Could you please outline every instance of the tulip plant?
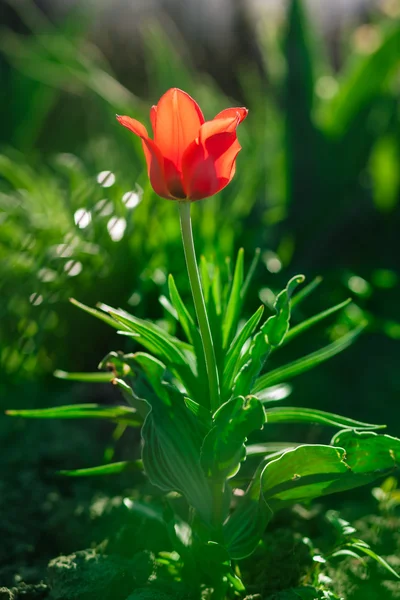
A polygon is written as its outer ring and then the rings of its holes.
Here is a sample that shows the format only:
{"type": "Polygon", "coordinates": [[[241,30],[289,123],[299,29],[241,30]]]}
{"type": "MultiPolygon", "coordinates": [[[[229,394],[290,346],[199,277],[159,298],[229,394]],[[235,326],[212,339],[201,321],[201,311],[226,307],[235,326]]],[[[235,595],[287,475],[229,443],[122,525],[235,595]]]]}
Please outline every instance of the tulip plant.
{"type": "MultiPolygon", "coordinates": [[[[170,495],[184,497],[186,511],[165,510],[165,520],[173,545],[182,565],[181,576],[199,598],[202,588],[209,587],[214,600],[241,595],[246,590],[240,575],[240,559],[250,556],[259,543],[266,526],[276,511],[289,505],[366,484],[397,469],[400,459],[400,440],[374,432],[379,426],[317,410],[276,405],[274,394],[278,386],[294,376],[317,365],[347,347],[359,332],[362,326],[324,348],[279,368],[268,370],[269,356],[317,323],[345,307],[346,301],[290,328],[291,308],[303,300],[316,286],[312,283],[297,292],[304,279],[302,275],[294,276],[276,297],[273,313],[265,319],[263,305],[246,320],[242,317],[244,301],[251,288],[251,281],[258,255],[245,276],[243,250],[239,251],[232,276],[201,259],[199,272],[193,240],[190,214],[192,202],[215,194],[230,182],[235,172],[235,161],[240,148],[235,129],[247,115],[246,108],[228,108],[209,121],[205,121],[199,106],[188,94],[173,88],[150,111],[155,140],[150,139],[144,126],[128,116],[117,116],[118,121],[141,138],[151,183],[157,195],[178,202],[183,244],[196,318],[182,298],[171,274],[168,281],[170,299],[162,301],[181,328],[182,337],[175,337],[156,324],[103,304],[94,309],[73,301],[78,306],[130,338],[145,350],[128,354],[112,352],[100,363],[101,374],[87,374],[87,381],[109,381],[119,387],[125,400],[121,406],[75,405],[37,411],[8,411],[13,414],[35,417],[95,417],[107,419],[127,427],[141,427],[143,469],[151,483],[170,495]],[[269,426],[274,423],[317,423],[339,429],[329,445],[298,444],[269,441],[269,426]],[[255,431],[260,443],[248,443],[255,431]]],[[[121,471],[132,466],[128,462],[96,468],[99,473],[121,471]]],[[[84,379],[84,375],[60,373],[62,377],[84,379]]]]}

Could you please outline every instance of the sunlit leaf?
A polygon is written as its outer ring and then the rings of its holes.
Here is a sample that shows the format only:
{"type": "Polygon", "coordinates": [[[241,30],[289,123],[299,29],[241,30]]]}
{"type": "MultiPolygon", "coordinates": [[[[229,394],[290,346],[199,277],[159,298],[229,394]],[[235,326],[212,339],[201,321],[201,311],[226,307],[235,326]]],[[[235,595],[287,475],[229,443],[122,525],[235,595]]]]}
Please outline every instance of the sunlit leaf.
{"type": "Polygon", "coordinates": [[[249,434],[254,430],[261,429],[265,421],[264,411],[261,402],[254,397],[239,397],[231,400],[222,405],[213,416],[213,426],[205,438],[201,450],[201,463],[208,477],[218,479],[231,477],[237,473],[241,461],[246,457],[246,450],[244,444],[249,434]]]}
{"type": "Polygon", "coordinates": [[[262,305],[245,324],[243,327],[233,340],[225,356],[225,363],[223,375],[222,394],[224,399],[227,399],[231,392],[233,384],[233,380],[236,374],[235,367],[246,341],[254,332],[262,316],[265,307],[262,305]]]}
{"type": "Polygon", "coordinates": [[[142,399],[146,401],[151,409],[148,414],[142,429],[143,448],[142,457],[145,471],[151,482],[165,491],[173,491],[182,493],[187,499],[190,505],[194,507],[205,521],[211,520],[212,506],[210,488],[200,464],[200,452],[203,436],[202,429],[192,411],[188,409],[185,403],[185,396],[173,386],[164,380],[165,366],[159,361],[144,353],[138,353],[134,356],[136,362],[146,376],[151,386],[150,390],[143,389],[144,393],[142,399]]]}
{"type": "Polygon", "coordinates": [[[244,250],[240,249],[237,257],[231,290],[223,323],[223,336],[222,340],[223,348],[227,348],[235,332],[242,304],[242,298],[241,294],[244,280],[244,250]]]}
{"type": "Polygon", "coordinates": [[[72,298],[71,297],[70,302],[79,308],[91,315],[101,320],[112,327],[118,330],[122,329],[129,332],[129,328],[122,325],[108,315],[101,311],[87,306],[72,298]]]}
{"type": "Polygon", "coordinates": [[[68,405],[51,408],[18,410],[10,410],[6,411],[7,415],[29,418],[71,419],[88,418],[93,418],[108,419],[117,422],[124,422],[132,426],[138,426],[142,424],[141,420],[137,415],[134,408],[122,406],[108,406],[96,404],[76,404],[74,405],[68,405]]]}
{"type": "Polygon", "coordinates": [[[376,553],[368,546],[354,543],[352,543],[351,546],[354,549],[365,554],[371,558],[376,562],[382,566],[394,576],[398,579],[400,579],[400,575],[393,569],[385,559],[376,553]]]}
{"type": "Polygon", "coordinates": [[[291,301],[291,305],[292,309],[299,304],[305,299],[314,291],[316,290],[318,286],[322,283],[322,277],[318,276],[304,287],[297,293],[292,297],[291,301]]]}
{"type": "Polygon", "coordinates": [[[168,280],[169,292],[172,304],[176,312],[181,325],[188,339],[192,343],[194,343],[194,338],[199,335],[197,328],[193,319],[186,307],[179,293],[173,277],[170,273],[168,280]]]}
{"type": "Polygon", "coordinates": [[[323,348],[281,367],[275,369],[258,378],[252,390],[252,394],[256,394],[266,388],[296,376],[311,369],[334,356],[349,347],[352,343],[365,327],[364,323],[338,340],[323,348]]]}
{"type": "Polygon", "coordinates": [[[366,105],[371,102],[379,91],[383,89],[388,80],[396,71],[400,63],[398,48],[400,44],[400,28],[397,24],[389,30],[376,51],[364,57],[352,61],[347,71],[342,74],[339,91],[332,99],[330,104],[326,104],[323,113],[323,123],[326,130],[331,135],[340,136],[345,134],[349,129],[352,121],[366,105]]]}
{"type": "Polygon", "coordinates": [[[314,325],[318,323],[333,314],[341,310],[347,306],[351,301],[351,299],[348,299],[343,302],[321,312],[291,328],[288,332],[283,342],[285,344],[314,325]]]}
{"type": "Polygon", "coordinates": [[[260,391],[256,394],[259,399],[265,404],[273,403],[281,401],[285,399],[292,393],[293,389],[291,385],[286,383],[281,383],[264,389],[260,391]]]}
{"type": "Polygon", "coordinates": [[[118,474],[126,472],[133,472],[142,471],[143,468],[142,461],[138,460],[139,461],[123,461],[102,465],[95,467],[70,470],[62,470],[58,472],[61,475],[73,477],[77,477],[98,476],[118,474]]]}
{"type": "MultiPolygon", "coordinates": [[[[240,358],[235,379],[234,394],[243,395],[247,395],[251,389],[254,381],[259,374],[268,356],[273,348],[279,346],[282,342],[289,328],[290,314],[290,298],[295,288],[304,281],[304,275],[298,275],[290,279],[285,289],[280,292],[276,298],[274,305],[275,314],[267,319],[253,339],[249,347],[240,358]]],[[[259,391],[273,384],[262,385],[262,387],[258,387],[256,381],[256,387],[253,392],[259,391]]]]}
{"type": "Polygon", "coordinates": [[[269,454],[272,454],[284,452],[294,447],[298,447],[302,443],[288,442],[267,442],[265,443],[251,444],[246,446],[246,452],[247,456],[265,456],[269,454]]]}
{"type": "Polygon", "coordinates": [[[347,430],[339,432],[331,442],[340,446],[304,445],[287,451],[277,458],[267,463],[260,476],[255,478],[249,489],[224,527],[226,539],[231,556],[238,558],[248,555],[255,547],[263,530],[254,528],[253,523],[264,527],[274,511],[287,505],[308,500],[324,495],[357,487],[371,482],[380,477],[395,472],[400,466],[400,440],[386,435],[378,435],[372,432],[360,432],[347,430]]]}
{"type": "Polygon", "coordinates": [[[318,410],[298,407],[273,407],[265,409],[266,417],[266,422],[270,424],[283,422],[290,423],[296,423],[305,422],[326,425],[341,428],[350,428],[364,430],[368,430],[381,429],[386,427],[386,425],[379,425],[366,423],[331,413],[318,410]]]}
{"type": "Polygon", "coordinates": [[[260,248],[256,248],[254,256],[251,264],[245,279],[242,286],[241,293],[242,300],[244,300],[246,296],[248,290],[255,273],[260,258],[261,252],[260,248]]]}
{"type": "Polygon", "coordinates": [[[111,382],[115,377],[114,373],[110,372],[81,373],[68,372],[58,369],[54,372],[54,376],[58,378],[72,381],[76,381],[96,383],[111,382]]]}

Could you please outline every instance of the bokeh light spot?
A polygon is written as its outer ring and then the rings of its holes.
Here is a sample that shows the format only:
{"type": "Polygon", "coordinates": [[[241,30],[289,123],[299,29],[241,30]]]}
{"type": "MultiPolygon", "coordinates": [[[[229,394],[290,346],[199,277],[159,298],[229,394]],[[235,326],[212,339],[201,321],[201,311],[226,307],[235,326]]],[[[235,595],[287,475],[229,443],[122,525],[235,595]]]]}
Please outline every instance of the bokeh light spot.
{"type": "Polygon", "coordinates": [[[102,187],[107,188],[112,187],[110,186],[114,185],[116,179],[114,173],[110,171],[101,171],[97,176],[97,181],[102,187]]]}

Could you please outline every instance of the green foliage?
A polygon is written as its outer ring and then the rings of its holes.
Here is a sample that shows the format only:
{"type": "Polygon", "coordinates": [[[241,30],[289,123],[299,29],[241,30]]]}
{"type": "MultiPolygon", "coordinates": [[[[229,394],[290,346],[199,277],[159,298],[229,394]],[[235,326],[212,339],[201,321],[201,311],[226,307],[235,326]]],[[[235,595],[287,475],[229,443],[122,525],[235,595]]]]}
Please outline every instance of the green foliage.
{"type": "Polygon", "coordinates": [[[400,440],[387,436],[379,436],[370,432],[357,432],[353,430],[346,430],[337,434],[332,441],[333,446],[313,445],[305,445],[290,449],[274,460],[268,462],[258,477],[256,477],[236,510],[225,526],[225,534],[231,557],[243,558],[252,552],[259,540],[259,534],[253,523],[265,526],[274,511],[286,505],[308,500],[328,494],[353,488],[370,482],[380,476],[397,470],[400,456],[400,440]]]}
{"type": "Polygon", "coordinates": [[[245,459],[246,455],[245,441],[252,432],[263,427],[265,420],[265,414],[261,402],[255,397],[240,397],[230,400],[221,406],[213,416],[211,428],[204,439],[201,451],[201,463],[207,475],[213,479],[228,479],[236,474],[240,466],[240,462],[245,459]]]}
{"type": "Polygon", "coordinates": [[[92,404],[73,404],[75,405],[57,407],[44,409],[10,410],[6,411],[8,415],[29,418],[48,418],[52,419],[57,418],[63,419],[90,418],[94,418],[107,419],[116,422],[126,423],[132,426],[137,426],[141,423],[136,414],[135,408],[123,406],[108,406],[92,404]]]}
{"type": "MultiPolygon", "coordinates": [[[[120,111],[145,120],[144,102],[117,82],[99,51],[94,52],[82,32],[53,27],[32,4],[19,14],[32,35],[4,31],[0,49],[11,73],[3,97],[18,97],[18,104],[4,127],[0,163],[0,222],[1,367],[6,377],[52,372],[55,359],[67,369],[92,369],[93,348],[115,345],[115,330],[121,352],[106,355],[98,373],[55,371],[59,379],[99,384],[111,383],[120,389],[127,405],[77,404],[42,409],[8,410],[9,415],[32,418],[99,418],[118,424],[117,441],[128,426],[142,426],[143,467],[150,481],[165,492],[181,494],[196,513],[183,521],[175,515],[163,515],[188,573],[198,582],[214,570],[216,593],[244,589],[233,561],[251,554],[273,513],[283,506],[363,484],[396,471],[399,459],[398,439],[371,433],[380,426],[325,411],[292,406],[272,407],[277,391],[291,392],[285,382],[308,371],[345,350],[368,324],[396,335],[394,316],[382,322],[358,307],[336,295],[326,303],[332,307],[321,311],[321,293],[314,316],[304,316],[303,303],[322,281],[319,277],[295,293],[304,276],[291,277],[297,264],[311,273],[352,247],[347,223],[369,221],[375,227],[381,213],[389,214],[395,231],[399,195],[398,158],[399,111],[395,84],[400,30],[398,23],[379,25],[380,45],[365,55],[352,55],[334,76],[318,41],[313,39],[301,1],[292,1],[281,45],[269,45],[266,60],[272,66],[268,98],[254,92],[263,88],[261,80],[238,92],[248,97],[251,116],[240,135],[244,150],[238,160],[242,174],[217,199],[200,205],[195,223],[202,245],[201,274],[220,382],[219,408],[212,415],[201,336],[189,305],[177,239],[178,226],[173,204],[156,200],[149,186],[140,143],[120,134],[110,115],[120,111]],[[334,436],[331,446],[269,441],[269,424],[307,423],[346,429],[334,436]],[[220,259],[241,246],[253,252],[256,245],[275,247],[275,268],[259,250],[246,273],[245,250],[239,250],[234,266],[220,259]],[[99,326],[72,316],[65,301],[73,295],[84,301],[72,303],[98,319],[99,326]],[[232,500],[232,491],[241,484],[239,469],[246,458],[250,487],[232,500]],[[322,349],[314,331],[328,319],[335,322],[322,349]],[[67,105],[75,111],[71,90],[82,108],[72,115],[81,126],[72,128],[67,105]],[[264,287],[273,299],[260,306],[254,291],[264,287]],[[107,169],[116,181],[105,187],[96,175],[107,169]],[[295,357],[299,340],[305,340],[298,359],[287,353],[287,342],[293,342],[295,357]],[[120,240],[112,236],[112,222],[121,222],[125,228],[120,240]],[[54,108],[65,108],[53,136],[54,108]],[[134,193],[138,204],[131,210],[125,194],[134,193]],[[190,562],[191,552],[199,557],[199,574],[190,562]],[[269,272],[265,282],[265,269],[255,272],[259,256],[269,272]],[[83,209],[89,222],[84,228],[77,216],[83,209]],[[176,533],[179,524],[189,533],[184,541],[176,533]],[[223,496],[216,508],[215,484],[223,496]],[[290,282],[277,294],[283,276],[290,282]],[[214,518],[228,515],[222,527],[214,518]],[[90,308],[101,296],[106,303],[90,308]],[[122,301],[123,308],[110,308],[122,301]]],[[[153,102],[169,85],[179,85],[199,99],[208,118],[232,102],[188,66],[159,27],[149,24],[145,37],[147,65],[151,74],[149,89],[153,102]]],[[[394,253],[383,229],[374,245],[360,247],[358,235],[348,261],[352,270],[364,251],[363,268],[370,270],[367,255],[389,272],[394,253]]],[[[140,469],[141,461],[106,462],[100,466],[60,472],[75,477],[115,474],[140,469]]],[[[366,554],[381,561],[365,543],[346,540],[338,553],[366,554]]],[[[286,593],[288,598],[335,597],[315,588],[299,588],[286,593]]],[[[397,490],[380,488],[377,497],[389,507],[397,504],[397,490]]],[[[380,284],[370,284],[374,299],[380,284]]],[[[321,399],[325,390],[320,386],[314,395],[321,399]]]]}
{"type": "Polygon", "coordinates": [[[346,556],[351,556],[355,558],[361,558],[363,554],[368,556],[385,568],[391,575],[400,580],[400,575],[388,564],[386,560],[374,552],[366,542],[354,536],[356,530],[335,511],[329,511],[326,515],[328,522],[334,526],[338,534],[335,550],[330,553],[330,558],[334,558],[346,556]]]}
{"type": "MultiPolygon", "coordinates": [[[[111,369],[114,383],[121,387],[133,408],[112,408],[62,407],[40,411],[20,411],[16,414],[31,416],[66,417],[99,416],[131,424],[126,414],[144,415],[142,460],[145,471],[151,482],[167,492],[180,492],[199,515],[207,542],[213,541],[215,499],[212,495],[213,484],[234,479],[246,455],[261,458],[250,487],[224,525],[223,532],[223,545],[231,558],[238,559],[250,554],[256,546],[262,531],[275,511],[286,505],[361,485],[396,470],[400,448],[398,439],[367,432],[382,427],[318,410],[293,407],[270,407],[249,394],[254,378],[258,375],[271,351],[283,344],[289,331],[292,292],[305,278],[296,276],[276,298],[274,313],[260,326],[261,308],[237,331],[240,312],[232,309],[241,300],[235,275],[229,293],[223,294],[219,272],[215,268],[212,275],[203,262],[203,278],[207,305],[214,308],[215,325],[219,324],[222,340],[227,321],[217,316],[226,314],[230,323],[234,314],[235,328],[226,339],[231,341],[225,355],[225,373],[231,372],[232,387],[221,388],[227,399],[213,415],[190,391],[190,383],[196,391],[197,363],[200,359],[201,346],[189,343],[200,336],[197,328],[172,279],[170,277],[171,303],[189,342],[184,342],[151,323],[101,304],[98,311],[79,306],[94,316],[111,321],[113,327],[122,327],[121,333],[135,336],[135,340],[157,357],[139,352],[127,355],[112,353],[102,361],[101,367],[111,369]],[[246,446],[247,439],[254,431],[278,422],[308,422],[349,429],[340,432],[332,439],[332,446],[264,443],[246,446]],[[232,397],[238,388],[243,390],[243,396],[232,397]]],[[[132,468],[130,463],[113,463],[109,465],[65,473],[74,476],[112,473],[132,468]]],[[[346,308],[346,301],[296,326],[296,335],[304,334],[315,322],[346,308]]],[[[329,357],[333,351],[329,348],[313,354],[308,368],[329,357]]],[[[334,354],[346,347],[356,334],[352,333],[334,343],[334,354]]],[[[269,374],[262,375],[255,390],[278,380],[272,370],[273,377],[268,380],[269,374]]],[[[242,266],[243,256],[240,252],[236,272],[243,286],[242,266]]],[[[280,368],[280,372],[292,374],[296,362],[280,368]]],[[[223,502],[225,515],[229,504],[229,495],[227,487],[223,502]]],[[[82,374],[75,374],[75,378],[82,379],[82,374]]],[[[90,373],[89,380],[97,381],[90,373]]]]}

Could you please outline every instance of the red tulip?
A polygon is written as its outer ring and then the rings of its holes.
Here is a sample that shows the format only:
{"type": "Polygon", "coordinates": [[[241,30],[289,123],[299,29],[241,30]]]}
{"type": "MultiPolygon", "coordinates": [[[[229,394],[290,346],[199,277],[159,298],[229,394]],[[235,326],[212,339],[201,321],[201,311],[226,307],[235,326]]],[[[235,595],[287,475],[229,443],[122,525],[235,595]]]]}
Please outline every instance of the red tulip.
{"type": "Polygon", "coordinates": [[[148,169],[148,174],[154,191],[160,196],[167,199],[196,201],[213,195],[223,189],[233,178],[235,171],[235,160],[241,147],[237,139],[236,128],[246,117],[248,112],[246,108],[228,108],[219,113],[213,120],[205,122],[202,112],[196,101],[180,89],[172,88],[163,95],[156,106],[151,107],[150,117],[154,134],[154,140],[150,138],[143,124],[127,116],[117,116],[118,122],[141,138],[148,169]]]}

